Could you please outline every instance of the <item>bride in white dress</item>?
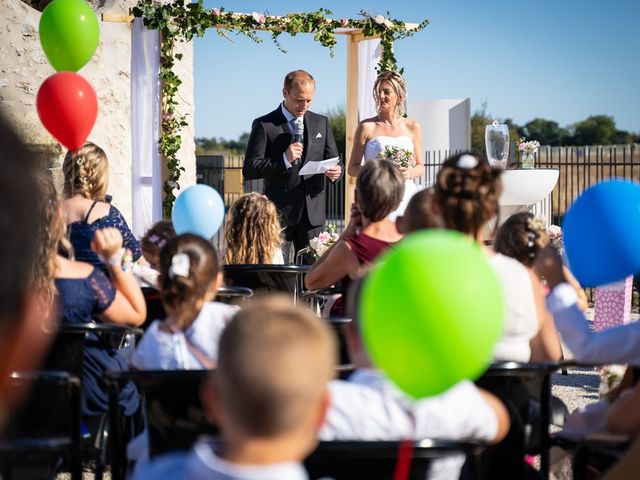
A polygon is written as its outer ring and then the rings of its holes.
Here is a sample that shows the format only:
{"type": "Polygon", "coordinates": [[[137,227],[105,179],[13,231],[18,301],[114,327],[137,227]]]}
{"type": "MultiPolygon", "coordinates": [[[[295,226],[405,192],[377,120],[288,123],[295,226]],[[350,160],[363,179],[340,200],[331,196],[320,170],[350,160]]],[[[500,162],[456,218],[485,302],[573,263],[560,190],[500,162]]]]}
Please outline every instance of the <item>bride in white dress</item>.
{"type": "Polygon", "coordinates": [[[378,115],[361,121],[355,133],[353,147],[348,167],[348,174],[356,178],[363,162],[378,158],[385,158],[385,147],[389,146],[396,147],[413,153],[414,167],[400,168],[405,178],[405,193],[399,208],[389,216],[393,220],[403,213],[410,198],[418,189],[412,179],[421,176],[424,171],[422,137],[419,123],[404,116],[404,101],[406,97],[406,86],[403,78],[397,72],[384,72],[378,76],[374,85],[373,95],[377,105],[378,115]]]}

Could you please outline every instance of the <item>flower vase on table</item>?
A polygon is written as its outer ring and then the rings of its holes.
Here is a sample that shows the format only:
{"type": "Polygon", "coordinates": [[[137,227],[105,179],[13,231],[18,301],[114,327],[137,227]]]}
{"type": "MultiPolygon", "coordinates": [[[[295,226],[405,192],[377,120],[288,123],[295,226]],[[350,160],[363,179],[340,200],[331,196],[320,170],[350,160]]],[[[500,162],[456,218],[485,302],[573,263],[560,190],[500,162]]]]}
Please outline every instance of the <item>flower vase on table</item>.
{"type": "Polygon", "coordinates": [[[540,145],[538,141],[527,141],[524,137],[519,140],[517,146],[519,151],[521,155],[521,168],[526,169],[535,169],[535,156],[537,152],[540,145]]]}
{"type": "Polygon", "coordinates": [[[535,153],[533,152],[523,152],[521,156],[521,167],[524,169],[534,169],[535,167],[535,153]]]}

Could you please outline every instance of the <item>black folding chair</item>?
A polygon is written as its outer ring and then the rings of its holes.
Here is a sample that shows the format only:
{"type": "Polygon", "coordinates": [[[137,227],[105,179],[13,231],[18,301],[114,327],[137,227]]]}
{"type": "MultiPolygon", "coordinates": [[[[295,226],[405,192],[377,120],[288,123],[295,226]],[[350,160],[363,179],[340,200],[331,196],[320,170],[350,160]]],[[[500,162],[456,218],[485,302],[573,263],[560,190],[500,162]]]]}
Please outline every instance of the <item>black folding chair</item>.
{"type": "Polygon", "coordinates": [[[253,296],[253,291],[249,288],[237,286],[223,286],[219,287],[216,293],[216,300],[225,303],[234,304],[247,298],[253,296]]]}
{"type": "Polygon", "coordinates": [[[110,409],[111,455],[112,460],[111,475],[113,480],[124,479],[127,471],[126,446],[131,437],[123,428],[124,422],[118,403],[120,388],[130,380],[135,384],[141,396],[149,442],[149,453],[151,457],[171,451],[190,449],[200,435],[217,435],[218,429],[209,423],[202,408],[199,391],[201,383],[212,372],[205,370],[155,370],[150,371],[108,372],[105,376],[105,380],[109,387],[110,409]]]}
{"type": "MultiPolygon", "coordinates": [[[[522,452],[534,455],[540,455],[540,472],[544,478],[549,478],[549,450],[551,446],[549,427],[551,420],[551,408],[552,404],[551,389],[551,374],[560,368],[558,363],[535,363],[499,362],[491,365],[483,375],[476,383],[481,387],[486,389],[497,395],[505,404],[509,411],[512,423],[511,430],[504,442],[508,442],[512,435],[515,435],[515,429],[522,429],[522,452]],[[510,392],[514,392],[517,398],[511,397],[510,392]]],[[[506,446],[500,444],[487,448],[486,452],[489,455],[506,446]]],[[[558,399],[557,404],[559,409],[565,405],[558,399]]],[[[513,457],[517,460],[520,452],[514,452],[513,457]]]]}
{"type": "Polygon", "coordinates": [[[337,480],[365,479],[370,480],[388,480],[393,478],[399,457],[410,454],[410,459],[406,458],[400,461],[409,461],[409,471],[408,480],[426,480],[428,470],[433,461],[457,455],[462,455],[473,459],[483,449],[482,445],[475,443],[425,439],[406,443],[397,441],[342,441],[320,442],[317,448],[304,462],[311,479],[331,478],[337,480]]]}
{"type": "Polygon", "coordinates": [[[263,264],[259,265],[243,264],[224,265],[225,284],[230,287],[243,287],[251,289],[254,294],[261,293],[273,293],[275,292],[292,294],[295,302],[299,299],[299,293],[303,288],[303,284],[304,276],[310,267],[299,265],[279,265],[263,264]]]}
{"type": "Polygon", "coordinates": [[[574,453],[572,465],[573,475],[574,480],[586,480],[592,478],[596,478],[604,474],[617,462],[623,457],[628,450],[631,443],[631,438],[614,435],[593,435],[586,438],[577,443],[574,453]]]}
{"type": "Polygon", "coordinates": [[[3,479],[8,480],[12,478],[55,478],[61,470],[70,471],[72,480],[82,480],[80,425],[80,402],[81,382],[77,376],[62,371],[36,371],[34,372],[15,372],[10,375],[9,384],[10,389],[31,389],[26,402],[8,417],[0,444],[0,472],[3,479]]]}
{"type": "MultiPolygon", "coordinates": [[[[58,370],[68,372],[80,379],[81,391],[84,366],[85,348],[88,340],[96,339],[115,349],[122,348],[134,348],[133,342],[135,338],[142,336],[144,330],[124,325],[119,325],[95,322],[87,324],[64,324],[59,326],[55,339],[42,366],[43,371],[58,370]]],[[[84,432],[82,442],[82,462],[95,462],[95,476],[97,480],[101,479],[107,462],[107,455],[109,436],[109,423],[107,413],[98,417],[82,417],[81,428],[84,432]]]]}

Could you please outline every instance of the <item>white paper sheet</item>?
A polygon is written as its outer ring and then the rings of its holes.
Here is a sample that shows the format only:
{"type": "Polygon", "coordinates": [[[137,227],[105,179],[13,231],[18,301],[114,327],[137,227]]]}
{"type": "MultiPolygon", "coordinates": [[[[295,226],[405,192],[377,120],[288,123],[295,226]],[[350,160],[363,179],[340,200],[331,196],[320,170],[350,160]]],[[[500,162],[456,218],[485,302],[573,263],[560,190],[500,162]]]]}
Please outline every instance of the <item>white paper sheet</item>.
{"type": "Polygon", "coordinates": [[[339,157],[335,157],[330,159],[319,161],[309,161],[300,169],[299,174],[306,176],[325,173],[328,169],[338,164],[339,160],[339,157]]]}

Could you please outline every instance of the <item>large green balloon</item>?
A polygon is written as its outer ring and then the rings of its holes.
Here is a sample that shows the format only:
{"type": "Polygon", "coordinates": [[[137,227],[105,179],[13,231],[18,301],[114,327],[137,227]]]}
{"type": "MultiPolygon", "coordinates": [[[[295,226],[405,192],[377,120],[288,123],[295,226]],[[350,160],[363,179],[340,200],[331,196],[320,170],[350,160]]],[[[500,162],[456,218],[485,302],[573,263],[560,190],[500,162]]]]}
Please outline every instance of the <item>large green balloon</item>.
{"type": "Polygon", "coordinates": [[[490,361],[494,345],[502,333],[505,309],[502,288],[496,275],[478,246],[457,232],[443,230],[420,231],[408,236],[396,247],[382,257],[365,282],[361,300],[362,336],[372,360],[399,388],[412,397],[420,398],[441,393],[463,379],[475,379],[483,372],[490,361]]]}
{"type": "Polygon", "coordinates": [[[92,57],[98,45],[99,39],[99,26],[97,18],[92,8],[84,0],[55,0],[44,9],[39,24],[39,34],[42,47],[50,63],[56,71],[71,71],[76,72],[86,64],[92,57]]]}

